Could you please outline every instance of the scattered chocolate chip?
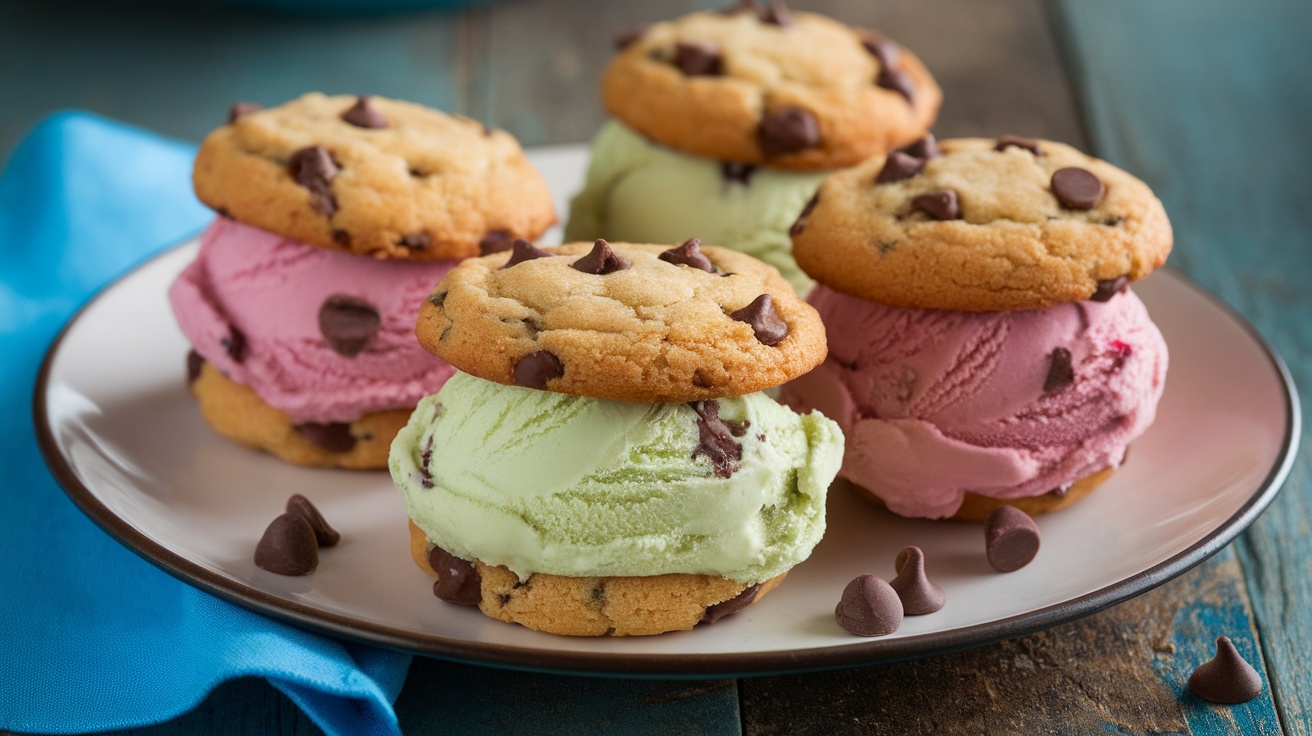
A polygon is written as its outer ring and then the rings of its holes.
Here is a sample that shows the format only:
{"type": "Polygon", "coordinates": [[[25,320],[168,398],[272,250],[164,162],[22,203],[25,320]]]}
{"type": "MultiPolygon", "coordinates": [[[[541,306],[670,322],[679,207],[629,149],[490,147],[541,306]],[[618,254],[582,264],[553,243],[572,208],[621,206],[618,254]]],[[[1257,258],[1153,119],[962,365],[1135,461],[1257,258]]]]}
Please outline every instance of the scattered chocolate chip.
{"type": "Polygon", "coordinates": [[[318,563],[318,546],[314,530],[305,518],[295,513],[285,513],[272,520],[255,548],[254,561],[259,568],[281,575],[298,576],[314,572],[318,563]]]}
{"type": "Polygon", "coordinates": [[[913,210],[924,212],[936,220],[954,220],[963,218],[956,190],[946,189],[915,196],[910,203],[913,210]]]}
{"type": "Polygon", "coordinates": [[[861,43],[864,48],[880,62],[881,69],[895,67],[900,56],[900,48],[898,44],[887,38],[868,35],[862,38],[861,43]]]}
{"type": "Polygon", "coordinates": [[[707,607],[703,617],[701,623],[710,624],[715,622],[726,616],[739,612],[753,603],[760,588],[760,584],[755,584],[748,587],[734,597],[707,607]]]}
{"type": "Polygon", "coordinates": [[[509,230],[501,229],[496,229],[488,232],[479,242],[479,247],[480,255],[487,255],[507,250],[512,247],[512,243],[515,239],[509,230]]]}
{"type": "Polygon", "coordinates": [[[789,333],[789,326],[779,315],[769,294],[761,294],[747,306],[729,314],[732,319],[746,323],[751,326],[758,341],[769,346],[775,345],[782,341],[789,333]]]}
{"type": "Polygon", "coordinates": [[[340,541],[341,535],[329,525],[320,512],[306,497],[300,494],[294,494],[288,499],[285,512],[298,515],[306,519],[313,531],[318,547],[333,547],[340,541]]]}
{"type": "Polygon", "coordinates": [[[334,453],[346,453],[353,449],[357,440],[351,433],[349,424],[340,422],[326,423],[312,423],[297,424],[293,426],[294,431],[315,446],[327,452],[334,453]]]}
{"type": "Polygon", "coordinates": [[[1113,279],[1097,281],[1095,292],[1088,298],[1092,301],[1099,302],[1106,302],[1127,288],[1129,280],[1127,275],[1122,275],[1113,279]]]}
{"type": "Polygon", "coordinates": [[[759,147],[766,156],[775,156],[793,153],[817,146],[820,141],[819,125],[815,117],[809,110],[800,107],[786,106],[769,111],[763,116],[756,129],[756,136],[759,147]]]}
{"type": "Polygon", "coordinates": [[[186,360],[187,378],[188,385],[193,384],[199,377],[205,360],[200,354],[193,349],[188,352],[186,360]]]}
{"type": "Polygon", "coordinates": [[[228,123],[230,124],[245,116],[263,109],[263,106],[257,103],[242,101],[234,104],[230,107],[228,118],[228,123]]]}
{"type": "Polygon", "coordinates": [[[772,0],[768,4],[761,8],[759,17],[764,23],[785,27],[792,26],[794,22],[790,12],[781,0],[772,0]]]}
{"type": "Polygon", "coordinates": [[[985,524],[986,555],[990,565],[1000,572],[1010,572],[1020,569],[1033,560],[1040,548],[1040,536],[1037,526],[1031,517],[1016,507],[1004,505],[997,508],[987,518],[985,524]]]}
{"type": "Polygon", "coordinates": [[[796,237],[804,231],[805,225],[805,221],[814,209],[818,203],[818,191],[807,203],[789,230],[790,237],[796,237]]]}
{"type": "Polygon", "coordinates": [[[243,332],[234,325],[229,325],[229,336],[220,339],[220,343],[229,357],[235,362],[239,364],[243,363],[248,354],[248,346],[246,338],[243,332]]]}
{"type": "Polygon", "coordinates": [[[700,251],[700,240],[696,238],[691,238],[679,246],[663,252],[658,255],[658,259],[676,265],[686,265],[707,272],[714,272],[714,267],[710,260],[700,251]]]}
{"type": "Polygon", "coordinates": [[[528,354],[518,360],[513,371],[515,381],[520,385],[532,388],[545,389],[549,381],[563,376],[564,370],[563,364],[557,356],[545,349],[528,354]]]}
{"type": "Polygon", "coordinates": [[[1188,682],[1190,689],[1201,698],[1218,704],[1238,704],[1253,700],[1263,691],[1261,675],[1238,653],[1229,637],[1222,636],[1217,639],[1217,653],[1213,659],[1199,666],[1192,674],[1188,682]]]}
{"type": "Polygon", "coordinates": [[[309,190],[311,206],[317,211],[327,216],[333,215],[337,210],[337,202],[331,190],[330,182],[339,173],[340,169],[327,149],[321,146],[312,146],[297,150],[291,156],[288,163],[289,173],[297,183],[309,190]]]}
{"type": "Polygon", "coordinates": [[[876,79],[877,86],[899,93],[909,102],[914,99],[916,90],[914,82],[909,74],[891,66],[883,65],[876,79]]]}
{"type": "Polygon", "coordinates": [[[409,250],[422,250],[428,247],[431,241],[429,234],[425,232],[417,232],[401,237],[398,241],[398,245],[409,250]]]}
{"type": "Polygon", "coordinates": [[[699,443],[692,453],[693,460],[704,455],[710,460],[715,476],[729,479],[738,468],[742,455],[742,447],[733,439],[732,430],[719,415],[719,401],[712,399],[689,404],[698,416],[696,421],[699,433],[699,443]]]}
{"type": "Polygon", "coordinates": [[[1045,154],[1038,140],[1030,138],[1026,138],[1013,135],[1005,135],[998,138],[995,145],[994,150],[1000,152],[1009,147],[1017,147],[1027,150],[1037,157],[1043,157],[1045,154]]]}
{"type": "Polygon", "coordinates": [[[680,42],[676,45],[673,62],[686,76],[718,76],[724,74],[723,59],[719,49],[716,45],[704,42],[680,42]]]}
{"type": "Polygon", "coordinates": [[[353,296],[341,294],[335,294],[328,297],[321,306],[318,313],[318,325],[321,333],[330,348],[337,353],[346,357],[354,357],[360,353],[377,332],[381,324],[380,316],[376,308],[366,300],[353,296]]]}
{"type": "Polygon", "coordinates": [[[1056,347],[1049,356],[1050,362],[1049,369],[1045,379],[1043,390],[1046,395],[1057,392],[1072,384],[1075,378],[1071,353],[1066,347],[1056,347]]]}
{"type": "Polygon", "coordinates": [[[927,160],[941,156],[941,152],[937,144],[935,136],[930,133],[926,133],[923,137],[911,143],[897,149],[914,157],[927,160]]]}
{"type": "Polygon", "coordinates": [[[540,258],[553,256],[554,254],[536,247],[528,241],[523,239],[515,239],[511,245],[512,255],[502,269],[509,268],[524,262],[534,260],[540,258]]]}
{"type": "Polygon", "coordinates": [[[632,264],[627,259],[613,251],[605,239],[597,239],[592,250],[587,254],[573,263],[571,267],[584,273],[599,275],[606,275],[629,268],[632,264]]]}
{"type": "Polygon", "coordinates": [[[945,605],[945,595],[940,587],[928,580],[925,570],[923,552],[919,547],[911,546],[903,549],[899,554],[896,561],[897,575],[890,585],[901,601],[904,613],[908,615],[925,615],[939,610],[945,605]]]}
{"type": "Polygon", "coordinates": [[[920,158],[896,149],[889,154],[884,165],[874,180],[876,184],[890,183],[912,178],[922,170],[928,161],[924,158],[920,158]]]}
{"type": "Polygon", "coordinates": [[[430,551],[428,557],[429,564],[439,577],[433,587],[434,595],[445,602],[459,605],[476,606],[482,601],[481,578],[476,568],[471,562],[455,557],[439,547],[434,546],[430,551]]]}
{"type": "Polygon", "coordinates": [[[372,97],[368,95],[361,95],[357,100],[354,105],[342,113],[340,117],[344,121],[357,127],[369,129],[380,129],[388,127],[388,120],[372,103],[372,97]]]}
{"type": "Polygon", "coordinates": [[[349,248],[352,240],[349,232],[343,229],[337,228],[331,229],[331,236],[334,242],[343,247],[349,248]]]}
{"type": "Polygon", "coordinates": [[[872,574],[864,574],[855,578],[847,584],[835,609],[835,619],[842,628],[855,635],[869,637],[881,636],[893,633],[900,627],[904,614],[902,604],[897,594],[887,582],[872,574]]]}
{"type": "Polygon", "coordinates": [[[1100,179],[1087,170],[1076,167],[1064,167],[1053,173],[1051,180],[1051,188],[1055,196],[1063,206],[1070,209],[1087,210],[1097,205],[1105,195],[1105,185],[1100,179]]]}
{"type": "Polygon", "coordinates": [[[623,50],[634,44],[644,36],[650,28],[647,26],[641,26],[616,33],[613,39],[614,45],[617,50],[623,50]]]}
{"type": "Polygon", "coordinates": [[[720,166],[720,171],[722,179],[726,185],[736,183],[745,186],[750,186],[750,179],[758,167],[750,164],[730,162],[722,162],[720,166]]]}

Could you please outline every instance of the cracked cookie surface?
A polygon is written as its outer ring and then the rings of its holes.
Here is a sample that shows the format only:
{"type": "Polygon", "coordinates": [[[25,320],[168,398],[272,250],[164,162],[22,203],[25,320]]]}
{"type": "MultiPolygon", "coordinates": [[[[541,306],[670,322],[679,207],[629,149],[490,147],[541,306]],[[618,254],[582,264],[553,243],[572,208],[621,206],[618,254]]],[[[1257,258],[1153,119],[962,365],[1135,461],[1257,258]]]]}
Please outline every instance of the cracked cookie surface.
{"type": "Polygon", "coordinates": [[[1070,301],[1106,297],[1124,285],[1144,277],[1164,263],[1172,247],[1172,230],[1163,206],[1146,184],[1123,170],[1057,142],[1004,138],[940,140],[936,152],[921,145],[875,158],[827,179],[793,230],[794,258],[809,275],[839,291],[875,302],[903,307],[978,311],[1039,309],[1070,301]]]}
{"type": "Polygon", "coordinates": [[[424,347],[464,372],[492,381],[565,393],[637,402],[683,402],[745,394],[776,386],[806,372],[825,359],[825,331],[815,310],[800,299],[775,269],[748,256],[722,248],[611,243],[606,247],[624,266],[600,253],[597,243],[572,243],[539,250],[521,242],[512,251],[465,261],[448,275],[421,309],[415,332],[424,347]]]}
{"type": "Polygon", "coordinates": [[[541,175],[530,165],[514,137],[466,118],[448,115],[411,103],[377,97],[329,96],[313,93],[268,110],[234,109],[232,121],[207,135],[198,153],[192,178],[198,198],[210,207],[237,220],[303,243],[383,258],[442,260],[477,256],[482,251],[503,247],[517,237],[536,238],[556,220],[551,196],[541,175]]]}
{"type": "Polygon", "coordinates": [[[605,71],[602,84],[603,101],[609,113],[648,138],[681,151],[719,160],[805,170],[845,167],[919,137],[932,124],[941,101],[941,91],[919,58],[889,40],[812,13],[790,13],[773,3],[765,9],[743,4],[735,10],[699,13],[654,25],[626,39],[605,71]]]}

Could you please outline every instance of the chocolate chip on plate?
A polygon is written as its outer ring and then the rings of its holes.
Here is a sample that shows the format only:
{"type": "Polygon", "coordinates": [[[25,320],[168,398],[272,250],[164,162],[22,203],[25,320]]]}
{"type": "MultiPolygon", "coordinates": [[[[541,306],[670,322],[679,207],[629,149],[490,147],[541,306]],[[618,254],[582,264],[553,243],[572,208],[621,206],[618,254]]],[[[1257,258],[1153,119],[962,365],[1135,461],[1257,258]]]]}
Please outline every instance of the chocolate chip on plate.
{"type": "Polygon", "coordinates": [[[606,275],[629,268],[631,264],[627,259],[613,251],[606,240],[597,238],[591,251],[573,263],[570,267],[584,273],[599,275],[606,275]]]}
{"type": "Polygon", "coordinates": [[[293,425],[293,430],[299,435],[315,446],[327,452],[334,453],[346,453],[353,449],[357,441],[351,433],[349,424],[340,422],[324,423],[309,422],[293,425]]]}
{"type": "Polygon", "coordinates": [[[919,547],[911,546],[903,549],[899,554],[896,561],[897,575],[890,584],[902,602],[903,610],[906,615],[925,615],[939,610],[945,605],[945,595],[941,588],[929,580],[926,575],[924,553],[919,547]]]}
{"type": "Polygon", "coordinates": [[[817,146],[820,141],[819,127],[816,118],[808,109],[792,106],[778,107],[764,114],[757,127],[756,134],[758,144],[765,156],[775,156],[793,153],[817,146]]]}
{"type": "Polygon", "coordinates": [[[1100,179],[1087,170],[1076,167],[1065,167],[1055,171],[1051,178],[1051,188],[1055,196],[1063,206],[1070,209],[1083,210],[1091,209],[1099,203],[1105,194],[1105,185],[1100,179]]]}
{"type": "Polygon", "coordinates": [[[707,624],[713,623],[726,616],[739,612],[753,603],[760,588],[760,584],[755,584],[748,587],[734,597],[707,607],[701,622],[707,624]]]}
{"type": "Polygon", "coordinates": [[[1025,566],[1035,558],[1040,546],[1040,535],[1036,524],[1030,516],[1016,507],[1004,505],[997,508],[987,517],[985,524],[986,555],[990,565],[1000,572],[1012,572],[1025,566]]]}
{"type": "Polygon", "coordinates": [[[687,76],[720,76],[724,70],[722,54],[716,45],[706,42],[680,42],[676,45],[673,60],[674,65],[687,76]]]}
{"type": "Polygon", "coordinates": [[[532,388],[545,389],[549,381],[563,376],[564,368],[562,361],[554,354],[545,350],[540,350],[528,354],[518,360],[515,365],[513,372],[515,381],[520,385],[532,388]]]}
{"type": "Polygon", "coordinates": [[[1066,347],[1056,347],[1049,356],[1050,363],[1048,372],[1046,376],[1043,389],[1045,394],[1049,394],[1057,392],[1072,384],[1075,378],[1071,353],[1066,347]]]}
{"type": "Polygon", "coordinates": [[[316,506],[307,498],[300,494],[294,494],[289,499],[286,506],[286,512],[299,515],[307,520],[313,531],[318,547],[334,547],[341,539],[341,534],[331,527],[316,506]]]}
{"type": "Polygon", "coordinates": [[[658,259],[676,265],[686,265],[707,272],[714,272],[714,267],[710,260],[700,251],[700,240],[696,238],[691,238],[679,246],[663,252],[658,255],[658,259]]]}
{"type": "Polygon", "coordinates": [[[840,600],[835,609],[835,619],[842,628],[855,635],[869,637],[881,636],[893,633],[900,627],[904,614],[902,603],[897,594],[887,582],[872,574],[863,574],[850,581],[844,589],[840,600]]]}
{"type": "Polygon", "coordinates": [[[937,221],[962,219],[962,214],[956,190],[947,189],[927,193],[914,197],[910,203],[913,210],[924,212],[937,221]]]}
{"type": "Polygon", "coordinates": [[[388,127],[388,119],[373,105],[371,95],[361,95],[357,100],[354,105],[342,113],[340,117],[344,121],[357,127],[369,129],[380,129],[388,127]]]}
{"type": "Polygon", "coordinates": [[[312,146],[297,150],[290,157],[288,163],[288,171],[296,182],[310,191],[310,205],[317,211],[327,216],[332,216],[337,210],[337,202],[331,190],[330,182],[339,173],[340,169],[327,149],[321,146],[312,146]]]}
{"type": "Polygon", "coordinates": [[[742,454],[742,447],[734,440],[732,428],[719,416],[719,401],[712,399],[689,404],[697,415],[696,423],[699,431],[699,443],[692,453],[694,459],[703,456],[709,459],[716,477],[729,478],[738,469],[742,454]]]}
{"type": "Polygon", "coordinates": [[[762,294],[744,307],[728,315],[734,320],[744,322],[751,326],[757,340],[766,345],[773,346],[784,340],[789,333],[788,324],[780,317],[769,294],[762,294]]]}
{"type": "Polygon", "coordinates": [[[444,601],[458,605],[477,606],[481,601],[481,577],[472,563],[454,556],[439,547],[434,546],[430,551],[428,557],[429,564],[437,574],[438,578],[433,587],[434,595],[444,601]]]}
{"type": "Polygon", "coordinates": [[[1192,674],[1188,682],[1190,689],[1201,698],[1218,704],[1239,704],[1254,699],[1262,692],[1263,686],[1261,676],[1237,651],[1229,637],[1222,636],[1217,639],[1217,652],[1213,659],[1199,666],[1192,674]]]}
{"type": "Polygon", "coordinates": [[[274,519],[266,529],[255,550],[254,561],[258,567],[280,575],[299,576],[314,572],[318,563],[318,545],[313,528],[305,518],[295,513],[284,513],[274,519]]]}
{"type": "Polygon", "coordinates": [[[354,296],[342,294],[335,294],[328,297],[321,306],[318,315],[318,323],[321,333],[329,347],[338,354],[347,357],[354,357],[360,353],[381,327],[381,318],[376,308],[366,300],[354,296]]]}

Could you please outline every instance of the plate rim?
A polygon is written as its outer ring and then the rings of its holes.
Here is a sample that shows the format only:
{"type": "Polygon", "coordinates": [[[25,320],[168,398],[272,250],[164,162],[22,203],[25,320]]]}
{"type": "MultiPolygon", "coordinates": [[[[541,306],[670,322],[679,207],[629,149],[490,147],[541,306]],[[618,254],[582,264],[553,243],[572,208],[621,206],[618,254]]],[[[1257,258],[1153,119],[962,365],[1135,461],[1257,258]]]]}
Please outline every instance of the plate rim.
{"type": "Polygon", "coordinates": [[[1250,497],[1229,518],[1191,546],[1146,569],[1082,596],[1021,614],[941,632],[802,650],[665,654],[546,650],[435,635],[365,621],[282,598],[209,570],[146,536],[111,510],[82,482],[56,440],[45,404],[54,363],[68,333],[92,306],[131,276],[198,240],[195,234],[143,258],[94,292],[70,317],[47,347],[33,388],[32,415],[37,443],[48,469],[66,495],[102,530],[143,559],[183,582],[243,608],[313,632],[410,653],[484,666],[579,676],[698,679],[763,676],[839,669],[938,655],[1023,636],[1092,615],[1151,590],[1197,566],[1232,542],[1270,505],[1292,470],[1302,429],[1302,416],[1297,389],[1287,365],[1271,344],[1239,312],[1170,264],[1162,267],[1188,289],[1220,309],[1261,349],[1276,377],[1284,399],[1285,432],[1276,462],[1250,497]]]}

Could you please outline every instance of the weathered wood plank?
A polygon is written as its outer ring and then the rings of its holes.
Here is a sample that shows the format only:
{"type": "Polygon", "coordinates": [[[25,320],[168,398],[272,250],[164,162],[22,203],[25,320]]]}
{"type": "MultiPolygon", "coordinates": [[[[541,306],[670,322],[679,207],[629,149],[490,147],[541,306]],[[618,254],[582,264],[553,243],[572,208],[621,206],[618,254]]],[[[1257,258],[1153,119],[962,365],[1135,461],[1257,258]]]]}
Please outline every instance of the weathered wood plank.
{"type": "Polygon", "coordinates": [[[233,736],[266,736],[270,734],[281,734],[289,736],[318,736],[323,732],[287,697],[260,678],[241,678],[220,684],[197,708],[171,721],[149,727],[110,732],[104,736],[194,736],[198,734],[227,734],[233,736]]]}

